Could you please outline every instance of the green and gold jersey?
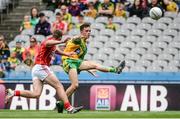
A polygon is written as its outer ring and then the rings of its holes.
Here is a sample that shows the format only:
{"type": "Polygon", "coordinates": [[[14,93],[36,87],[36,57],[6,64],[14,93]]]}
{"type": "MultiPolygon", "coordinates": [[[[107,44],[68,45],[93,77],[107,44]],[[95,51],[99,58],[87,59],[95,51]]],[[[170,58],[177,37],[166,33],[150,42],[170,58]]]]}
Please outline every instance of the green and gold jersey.
{"type": "Polygon", "coordinates": [[[73,55],[70,57],[66,56],[62,56],[62,60],[69,59],[67,58],[72,59],[78,59],[83,60],[85,55],[87,52],[87,50],[86,39],[81,37],[75,37],[73,38],[67,42],[67,44],[64,50],[64,52],[75,52],[76,54],[77,55],[73,55]]]}

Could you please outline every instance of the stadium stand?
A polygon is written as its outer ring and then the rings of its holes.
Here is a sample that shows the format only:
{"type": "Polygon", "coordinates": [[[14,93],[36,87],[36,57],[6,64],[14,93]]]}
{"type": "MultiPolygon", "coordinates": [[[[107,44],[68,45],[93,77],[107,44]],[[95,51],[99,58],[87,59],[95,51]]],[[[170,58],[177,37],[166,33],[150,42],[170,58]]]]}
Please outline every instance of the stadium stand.
{"type": "MultiPolygon", "coordinates": [[[[6,10],[5,11],[3,6],[3,11],[1,10],[3,13],[0,12],[0,14],[3,18],[3,20],[1,20],[0,30],[0,34],[4,35],[4,36],[8,42],[12,41],[13,40],[15,36],[20,34],[19,31],[20,26],[23,19],[24,15],[28,14],[29,16],[30,12],[30,9],[34,6],[35,6],[40,10],[44,10],[45,8],[45,4],[42,4],[40,1],[32,0],[1,0],[0,3],[0,4],[5,1],[7,2],[8,1],[9,3],[9,13],[7,14],[6,10]]],[[[8,9],[8,6],[7,7],[6,5],[6,9],[8,9]]],[[[2,8],[1,6],[0,8],[2,8]]]]}
{"type": "Polygon", "coordinates": [[[14,8],[15,6],[16,4],[17,6],[18,0],[1,0],[0,3],[0,23],[2,23],[4,16],[5,15],[3,15],[5,10],[6,14],[8,14],[10,10],[14,8]]]}

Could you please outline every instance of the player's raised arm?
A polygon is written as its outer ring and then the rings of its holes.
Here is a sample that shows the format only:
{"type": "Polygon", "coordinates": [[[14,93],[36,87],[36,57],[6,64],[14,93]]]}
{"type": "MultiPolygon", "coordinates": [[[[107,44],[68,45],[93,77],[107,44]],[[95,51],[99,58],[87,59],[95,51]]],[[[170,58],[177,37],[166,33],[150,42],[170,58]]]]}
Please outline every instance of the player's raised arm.
{"type": "Polygon", "coordinates": [[[57,41],[53,40],[48,40],[50,41],[46,41],[46,47],[50,47],[56,45],[64,43],[63,41],[59,41],[55,40],[57,41]]]}

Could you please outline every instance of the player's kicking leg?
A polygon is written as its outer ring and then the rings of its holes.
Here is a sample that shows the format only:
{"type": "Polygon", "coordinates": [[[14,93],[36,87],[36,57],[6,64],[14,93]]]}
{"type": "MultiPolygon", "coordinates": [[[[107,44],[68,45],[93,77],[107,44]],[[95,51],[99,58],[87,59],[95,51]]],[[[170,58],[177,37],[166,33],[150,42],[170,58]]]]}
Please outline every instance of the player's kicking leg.
{"type": "Polygon", "coordinates": [[[116,67],[108,67],[104,66],[92,61],[83,61],[79,68],[81,70],[90,70],[94,69],[98,70],[102,72],[111,72],[120,74],[124,68],[125,66],[125,61],[123,61],[116,67]]]}
{"type": "MultiPolygon", "coordinates": [[[[94,69],[104,72],[112,72],[120,74],[121,73],[125,66],[125,61],[122,61],[118,66],[114,68],[115,67],[106,67],[92,61],[83,61],[80,66],[79,69],[82,70],[90,70],[94,69]]],[[[70,68],[68,74],[69,74],[69,78],[71,82],[71,84],[66,91],[66,93],[68,97],[72,95],[78,87],[79,85],[78,80],[78,76],[77,69],[75,68],[70,68]]],[[[58,111],[58,112],[62,113],[63,108],[62,108],[63,103],[60,101],[61,102],[57,102],[56,104],[58,111]]]]}
{"type": "MultiPolygon", "coordinates": [[[[125,61],[123,61],[119,64],[120,65],[114,68],[115,67],[106,67],[92,61],[83,61],[80,66],[79,69],[82,70],[89,70],[94,69],[104,72],[112,72],[120,74],[124,68],[125,66],[125,61]]],[[[78,80],[78,76],[77,69],[75,68],[71,68],[68,73],[69,74],[69,78],[71,82],[71,84],[66,91],[66,93],[68,97],[72,95],[78,87],[79,85],[78,80]]]]}

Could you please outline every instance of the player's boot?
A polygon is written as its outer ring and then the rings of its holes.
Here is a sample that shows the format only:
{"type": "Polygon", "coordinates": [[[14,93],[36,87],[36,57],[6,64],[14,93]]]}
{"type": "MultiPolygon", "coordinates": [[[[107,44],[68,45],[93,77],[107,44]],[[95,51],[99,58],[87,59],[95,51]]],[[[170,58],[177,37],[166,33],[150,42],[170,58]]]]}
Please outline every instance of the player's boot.
{"type": "Polygon", "coordinates": [[[64,105],[65,104],[61,101],[57,101],[56,104],[57,109],[58,113],[63,113],[64,105]]]}
{"type": "Polygon", "coordinates": [[[5,103],[9,103],[8,102],[14,95],[14,91],[11,89],[7,89],[6,92],[5,103]]]}
{"type": "Polygon", "coordinates": [[[120,66],[116,67],[116,73],[120,74],[124,68],[125,66],[125,61],[123,61],[118,65],[120,66]]]}
{"type": "Polygon", "coordinates": [[[72,114],[76,113],[82,110],[83,108],[83,106],[78,106],[80,107],[73,107],[72,110],[68,111],[67,112],[67,113],[72,114]]]}

